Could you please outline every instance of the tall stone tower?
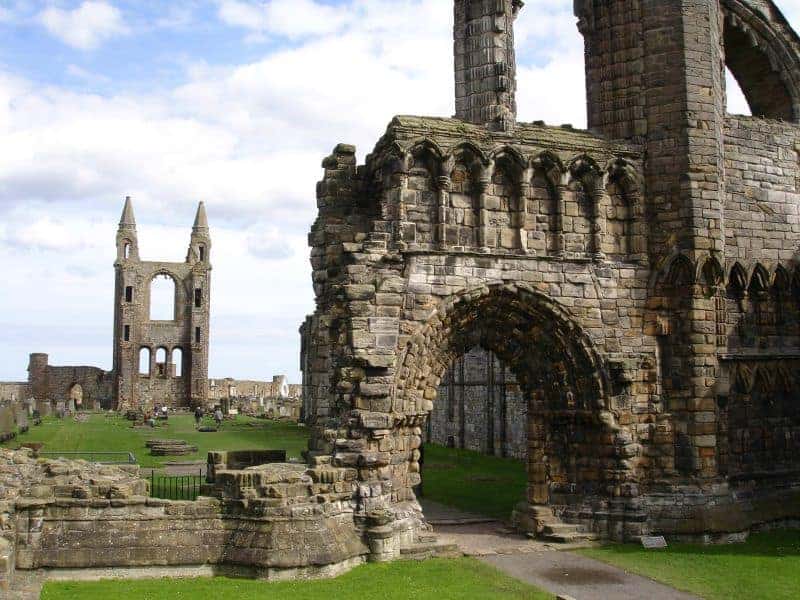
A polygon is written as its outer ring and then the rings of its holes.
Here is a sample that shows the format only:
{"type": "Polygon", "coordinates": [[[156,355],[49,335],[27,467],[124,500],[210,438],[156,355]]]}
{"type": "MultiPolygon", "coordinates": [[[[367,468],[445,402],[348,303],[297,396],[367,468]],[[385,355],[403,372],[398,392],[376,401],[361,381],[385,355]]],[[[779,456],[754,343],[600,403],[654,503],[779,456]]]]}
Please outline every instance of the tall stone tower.
{"type": "Polygon", "coordinates": [[[513,129],[516,119],[516,70],[514,46],[513,25],[518,12],[523,5],[522,0],[457,0],[454,4],[454,45],[456,100],[456,118],[497,131],[509,131],[513,129]]]}
{"type": "Polygon", "coordinates": [[[208,397],[208,364],[211,266],[210,261],[211,242],[204,203],[199,203],[186,260],[182,263],[144,261],[140,260],[135,218],[131,199],[127,197],[117,233],[113,370],[115,379],[114,392],[118,409],[151,407],[157,404],[178,407],[203,405],[208,397]],[[153,282],[160,278],[168,278],[174,285],[172,319],[152,320],[151,306],[153,282]]]}

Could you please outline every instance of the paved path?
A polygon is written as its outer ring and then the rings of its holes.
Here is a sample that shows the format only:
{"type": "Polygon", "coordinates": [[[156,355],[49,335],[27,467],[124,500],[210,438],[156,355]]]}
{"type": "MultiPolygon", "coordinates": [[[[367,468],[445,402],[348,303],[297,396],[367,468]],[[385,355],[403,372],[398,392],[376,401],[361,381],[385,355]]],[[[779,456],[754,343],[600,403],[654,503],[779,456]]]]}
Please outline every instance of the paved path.
{"type": "MultiPolygon", "coordinates": [[[[501,522],[481,520],[472,515],[427,501],[422,504],[426,515],[432,525],[440,543],[456,544],[465,555],[474,556],[511,576],[558,595],[565,595],[581,600],[698,600],[697,598],[664,585],[595,560],[565,551],[569,547],[562,544],[550,544],[530,539],[511,530],[501,522]]],[[[591,544],[578,544],[584,547],[591,544]]]]}
{"type": "Polygon", "coordinates": [[[568,552],[554,551],[546,551],[542,553],[484,556],[481,560],[518,579],[560,595],[567,595],[579,600],[698,600],[696,597],[676,590],[646,578],[631,574],[610,565],[568,552]]]}

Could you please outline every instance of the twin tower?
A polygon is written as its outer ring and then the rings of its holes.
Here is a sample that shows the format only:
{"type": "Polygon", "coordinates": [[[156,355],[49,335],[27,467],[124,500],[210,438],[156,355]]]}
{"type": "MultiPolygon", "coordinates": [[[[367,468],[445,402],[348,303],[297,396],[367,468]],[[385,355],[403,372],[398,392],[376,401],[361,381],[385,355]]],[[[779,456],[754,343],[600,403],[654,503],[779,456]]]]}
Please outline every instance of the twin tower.
{"type": "Polygon", "coordinates": [[[211,265],[210,261],[211,241],[205,207],[200,202],[195,218],[186,259],[183,263],[144,261],[140,259],[136,223],[131,199],[127,197],[116,237],[117,255],[115,266],[113,385],[118,410],[146,408],[157,405],[175,408],[204,405],[208,396],[208,368],[211,265]],[[166,307],[167,314],[155,314],[155,287],[173,290],[170,307],[166,307]]]}

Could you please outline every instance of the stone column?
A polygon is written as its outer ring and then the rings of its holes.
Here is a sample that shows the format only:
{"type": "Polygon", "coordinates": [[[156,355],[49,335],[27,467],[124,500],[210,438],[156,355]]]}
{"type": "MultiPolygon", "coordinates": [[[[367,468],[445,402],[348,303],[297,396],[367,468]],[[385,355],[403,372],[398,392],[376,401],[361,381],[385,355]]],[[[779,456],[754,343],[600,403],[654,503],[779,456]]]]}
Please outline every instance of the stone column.
{"type": "Polygon", "coordinates": [[[526,253],[528,252],[526,223],[532,188],[531,182],[533,175],[533,169],[525,169],[522,173],[518,188],[518,204],[516,218],[516,224],[518,236],[518,245],[521,250],[526,253]]]}
{"type": "Polygon", "coordinates": [[[488,241],[488,228],[489,222],[488,211],[486,207],[487,203],[487,195],[491,184],[491,180],[494,168],[494,163],[490,163],[482,168],[476,183],[476,188],[478,193],[479,209],[479,218],[477,242],[480,252],[489,252],[488,241]]]}
{"type": "Polygon", "coordinates": [[[592,205],[592,221],[591,225],[592,229],[592,258],[595,260],[605,260],[605,255],[602,250],[602,242],[605,229],[605,222],[602,211],[605,194],[605,190],[602,177],[597,177],[593,184],[591,191],[592,205]]]}
{"type": "Polygon", "coordinates": [[[627,199],[631,212],[631,228],[629,241],[630,245],[629,251],[631,260],[643,265],[649,264],[646,231],[646,217],[643,203],[640,191],[629,191],[627,199]]]}
{"type": "Polygon", "coordinates": [[[398,245],[401,249],[405,249],[410,241],[412,244],[417,236],[411,235],[410,228],[407,227],[407,211],[405,203],[405,196],[408,190],[409,170],[409,161],[408,157],[404,157],[397,162],[397,171],[393,173],[393,177],[397,177],[399,185],[394,190],[397,195],[397,227],[395,231],[396,238],[398,245]]]}
{"type": "Polygon", "coordinates": [[[555,207],[556,212],[555,219],[555,255],[562,258],[565,254],[564,217],[566,211],[565,196],[567,185],[563,178],[555,185],[555,192],[556,196],[555,207]]]}
{"type": "Polygon", "coordinates": [[[450,175],[445,175],[438,178],[438,198],[439,202],[438,213],[437,236],[437,241],[439,249],[446,249],[447,245],[447,226],[450,219],[449,202],[452,185],[452,181],[450,175]]]}

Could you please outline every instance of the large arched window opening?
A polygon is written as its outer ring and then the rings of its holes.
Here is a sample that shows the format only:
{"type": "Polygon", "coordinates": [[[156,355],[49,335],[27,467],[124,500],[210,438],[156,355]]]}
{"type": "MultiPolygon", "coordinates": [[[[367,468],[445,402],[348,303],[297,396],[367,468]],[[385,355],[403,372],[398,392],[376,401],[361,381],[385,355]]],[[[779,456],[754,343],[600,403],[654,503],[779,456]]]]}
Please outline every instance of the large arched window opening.
{"type": "Polygon", "coordinates": [[[164,274],[160,274],[153,278],[150,288],[150,320],[155,321],[171,321],[176,319],[176,285],[174,280],[171,276],[164,274]]]}
{"type": "Polygon", "coordinates": [[[728,67],[725,68],[726,80],[726,113],[733,115],[739,115],[752,116],[752,111],[747,99],[742,90],[738,82],[728,67]]]}
{"type": "Polygon", "coordinates": [[[738,16],[729,14],[725,20],[724,33],[725,63],[731,75],[728,79],[729,112],[749,112],[741,110],[741,99],[746,100],[751,115],[758,117],[794,121],[796,116],[792,93],[787,83],[792,77],[787,73],[783,72],[786,68],[774,54],[771,44],[773,40],[767,39],[751,27],[741,22],[738,16]],[[734,79],[739,85],[731,87],[730,79],[734,79]],[[737,95],[737,87],[741,89],[741,96],[737,95]]]}
{"type": "Polygon", "coordinates": [[[140,349],[139,356],[139,374],[145,376],[150,376],[151,358],[151,353],[149,348],[144,347],[140,349]]]}

